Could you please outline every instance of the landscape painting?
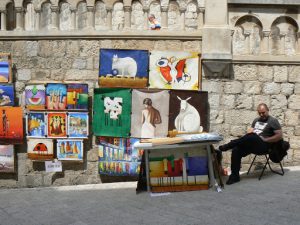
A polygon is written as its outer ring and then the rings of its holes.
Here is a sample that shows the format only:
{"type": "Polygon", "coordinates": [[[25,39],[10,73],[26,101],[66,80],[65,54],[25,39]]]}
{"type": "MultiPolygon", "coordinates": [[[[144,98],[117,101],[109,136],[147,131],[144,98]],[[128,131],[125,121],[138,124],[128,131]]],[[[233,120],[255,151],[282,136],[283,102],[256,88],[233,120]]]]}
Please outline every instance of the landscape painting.
{"type": "Polygon", "coordinates": [[[100,49],[100,53],[99,86],[102,87],[119,87],[138,88],[142,88],[147,86],[148,76],[149,54],[147,50],[136,50],[114,49],[100,49]]]}
{"type": "Polygon", "coordinates": [[[4,83],[8,83],[10,80],[10,63],[7,61],[0,61],[0,82],[4,83]]]}
{"type": "Polygon", "coordinates": [[[48,133],[48,137],[56,138],[67,137],[67,114],[62,112],[49,112],[47,118],[48,133]]]}
{"type": "Polygon", "coordinates": [[[36,160],[50,160],[54,158],[53,147],[53,140],[49,139],[28,139],[27,142],[27,154],[29,159],[36,160]]]}
{"type": "Polygon", "coordinates": [[[199,82],[202,79],[199,79],[199,70],[200,72],[199,63],[199,53],[195,52],[173,51],[151,51],[150,58],[149,69],[150,67],[149,78],[149,88],[169,89],[192,90],[199,90],[200,85],[199,82]]]}
{"type": "Polygon", "coordinates": [[[5,106],[0,108],[0,144],[21,144],[23,141],[23,117],[22,108],[20,107],[9,107],[5,106]]]}
{"type": "Polygon", "coordinates": [[[61,140],[57,140],[57,158],[60,160],[83,160],[83,141],[81,140],[75,140],[63,139],[59,139],[61,140]]]}
{"type": "Polygon", "coordinates": [[[157,91],[137,90],[137,89],[132,91],[132,104],[131,127],[131,137],[142,138],[151,138],[166,137],[168,134],[169,108],[169,100],[170,96],[168,91],[157,91]]]}
{"type": "Polygon", "coordinates": [[[12,145],[0,145],[0,173],[14,173],[15,171],[15,165],[14,146],[12,145]]]}
{"type": "Polygon", "coordinates": [[[73,110],[71,109],[78,110],[88,110],[88,85],[86,84],[67,84],[67,106],[68,110],[73,110]]]}
{"type": "Polygon", "coordinates": [[[0,84],[0,106],[14,106],[14,86],[12,85],[0,84]]]}
{"type": "Polygon", "coordinates": [[[47,134],[47,122],[46,113],[42,112],[34,112],[30,111],[32,112],[27,113],[26,118],[26,129],[27,137],[32,137],[45,138],[47,134]]]}
{"type": "Polygon", "coordinates": [[[33,84],[31,85],[27,85],[25,88],[25,105],[27,109],[38,110],[46,109],[45,108],[46,90],[46,88],[44,84],[33,84]]]}
{"type": "Polygon", "coordinates": [[[87,138],[89,133],[89,125],[88,127],[89,122],[89,118],[88,113],[78,112],[69,112],[68,115],[68,137],[71,138],[87,138]]]}
{"type": "Polygon", "coordinates": [[[67,87],[65,84],[61,84],[57,83],[58,84],[47,84],[46,89],[46,103],[47,109],[52,110],[65,110],[67,106],[67,87]]]}

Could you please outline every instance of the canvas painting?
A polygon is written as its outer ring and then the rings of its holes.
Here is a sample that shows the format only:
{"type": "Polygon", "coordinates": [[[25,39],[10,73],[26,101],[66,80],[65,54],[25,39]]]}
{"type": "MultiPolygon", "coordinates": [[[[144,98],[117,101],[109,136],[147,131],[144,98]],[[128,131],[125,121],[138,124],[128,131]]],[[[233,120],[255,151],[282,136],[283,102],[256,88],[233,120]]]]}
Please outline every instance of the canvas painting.
{"type": "Polygon", "coordinates": [[[100,49],[100,53],[99,86],[102,87],[119,87],[138,88],[142,88],[147,86],[148,80],[148,75],[149,55],[147,50],[133,50],[111,49],[100,49]]]}
{"type": "Polygon", "coordinates": [[[94,106],[93,125],[93,129],[94,135],[99,136],[126,137],[130,137],[131,113],[131,89],[104,88],[94,89],[94,106]]]}
{"type": "Polygon", "coordinates": [[[170,93],[170,108],[169,121],[169,131],[175,133],[173,134],[180,133],[196,133],[207,132],[209,131],[208,122],[209,118],[208,117],[208,92],[184,91],[179,91],[171,90],[170,93]]]}
{"type": "Polygon", "coordinates": [[[14,173],[15,171],[15,165],[14,160],[15,162],[14,150],[14,146],[12,145],[0,145],[0,173],[14,173]]]}
{"type": "Polygon", "coordinates": [[[132,104],[131,127],[131,137],[142,138],[149,138],[166,137],[168,134],[169,108],[169,100],[170,96],[168,91],[154,91],[132,90],[132,104]]]}
{"type": "Polygon", "coordinates": [[[50,112],[47,117],[48,137],[57,138],[63,137],[67,137],[67,115],[66,113],[54,112],[50,112]]]}
{"type": "Polygon", "coordinates": [[[27,85],[25,88],[25,105],[27,109],[39,110],[44,109],[45,109],[46,89],[44,84],[35,84],[31,85],[27,85]]]}
{"type": "Polygon", "coordinates": [[[67,106],[68,110],[73,110],[71,109],[78,110],[88,110],[88,85],[86,84],[67,84],[67,106]]]}
{"type": "Polygon", "coordinates": [[[23,142],[23,121],[22,108],[20,107],[0,107],[0,144],[11,144],[11,143],[15,144],[19,144],[23,142]]]}
{"type": "Polygon", "coordinates": [[[89,129],[89,125],[88,127],[89,121],[88,113],[80,112],[71,112],[69,113],[68,114],[68,137],[71,138],[86,138],[88,137],[89,129]]]}
{"type": "Polygon", "coordinates": [[[83,160],[83,141],[81,140],[75,140],[63,139],[59,139],[61,140],[57,140],[57,158],[60,160],[83,160]]]}
{"type": "Polygon", "coordinates": [[[173,51],[151,51],[150,58],[149,68],[150,68],[149,76],[149,80],[150,88],[169,89],[192,90],[198,90],[200,86],[199,81],[202,79],[199,79],[199,70],[200,72],[199,63],[199,53],[195,52],[173,51]]]}
{"type": "Polygon", "coordinates": [[[65,110],[67,106],[67,86],[64,84],[47,84],[46,89],[46,103],[47,109],[54,110],[65,110]]]}
{"type": "Polygon", "coordinates": [[[150,150],[149,155],[149,165],[150,187],[152,192],[180,191],[186,191],[208,189],[208,171],[207,152],[205,148],[193,147],[183,148],[177,148],[175,152],[174,149],[150,150]]]}
{"type": "Polygon", "coordinates": [[[124,138],[104,137],[99,138],[100,143],[98,147],[99,163],[99,173],[104,175],[123,176],[138,176],[140,169],[140,164],[143,153],[143,150],[134,148],[132,146],[138,139],[131,138],[129,139],[124,138]]]}
{"type": "Polygon", "coordinates": [[[4,85],[0,84],[0,106],[14,106],[14,86],[12,85],[4,85]]]}
{"type": "Polygon", "coordinates": [[[53,147],[53,140],[49,139],[28,139],[27,142],[28,147],[27,148],[28,158],[34,160],[50,160],[54,158],[53,147]]]}
{"type": "Polygon", "coordinates": [[[47,118],[46,113],[42,112],[28,112],[26,116],[26,129],[27,137],[37,137],[42,138],[46,137],[47,133],[47,118]]]}
{"type": "Polygon", "coordinates": [[[7,61],[0,61],[0,82],[7,83],[9,82],[10,78],[10,63],[7,61]]]}

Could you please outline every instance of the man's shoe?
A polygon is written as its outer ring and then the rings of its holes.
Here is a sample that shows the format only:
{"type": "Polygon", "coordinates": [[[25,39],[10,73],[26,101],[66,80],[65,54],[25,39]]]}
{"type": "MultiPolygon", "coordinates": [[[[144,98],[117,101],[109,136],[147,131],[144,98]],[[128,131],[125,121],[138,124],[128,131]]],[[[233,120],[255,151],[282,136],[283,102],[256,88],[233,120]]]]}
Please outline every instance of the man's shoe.
{"type": "Polygon", "coordinates": [[[229,150],[226,148],[226,144],[224,145],[219,146],[218,150],[222,152],[229,150]]]}
{"type": "Polygon", "coordinates": [[[236,183],[240,181],[240,177],[234,175],[230,175],[226,183],[228,185],[230,185],[236,183]]]}

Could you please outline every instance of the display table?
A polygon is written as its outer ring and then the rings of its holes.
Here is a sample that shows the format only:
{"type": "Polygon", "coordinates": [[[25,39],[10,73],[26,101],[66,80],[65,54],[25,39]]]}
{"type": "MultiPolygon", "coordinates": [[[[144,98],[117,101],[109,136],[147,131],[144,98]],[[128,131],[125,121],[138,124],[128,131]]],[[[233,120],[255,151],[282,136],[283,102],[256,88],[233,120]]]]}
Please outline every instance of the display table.
{"type": "Polygon", "coordinates": [[[204,134],[206,135],[186,136],[181,143],[171,143],[174,142],[178,142],[179,139],[170,139],[171,144],[158,144],[154,138],[153,143],[139,143],[134,144],[134,148],[144,149],[145,159],[145,165],[147,185],[147,192],[158,192],[183,191],[209,189],[207,188],[214,186],[216,182],[213,168],[211,152],[211,145],[219,142],[223,138],[218,135],[204,134]]]}

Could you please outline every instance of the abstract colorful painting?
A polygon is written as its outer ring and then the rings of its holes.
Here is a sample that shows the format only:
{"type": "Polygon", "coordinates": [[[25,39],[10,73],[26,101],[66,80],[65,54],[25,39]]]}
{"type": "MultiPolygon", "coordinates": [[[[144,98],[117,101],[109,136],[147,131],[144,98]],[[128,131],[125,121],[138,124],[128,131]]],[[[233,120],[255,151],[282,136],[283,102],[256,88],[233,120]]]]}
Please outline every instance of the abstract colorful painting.
{"type": "Polygon", "coordinates": [[[207,132],[209,131],[208,122],[209,118],[208,117],[209,114],[208,109],[208,92],[186,91],[179,91],[171,90],[170,93],[170,108],[169,121],[169,131],[173,131],[181,133],[199,133],[204,131],[207,132]]]}
{"type": "Polygon", "coordinates": [[[14,150],[14,146],[12,145],[0,145],[0,173],[14,173],[15,171],[15,166],[14,162],[15,162],[14,150]]]}
{"type": "Polygon", "coordinates": [[[53,140],[49,139],[28,139],[27,142],[27,154],[29,159],[36,160],[50,160],[54,158],[53,149],[53,140]]]}
{"type": "Polygon", "coordinates": [[[46,137],[47,133],[47,118],[46,113],[42,112],[28,112],[26,116],[26,129],[27,137],[37,137],[42,138],[46,137]]]}
{"type": "Polygon", "coordinates": [[[55,112],[51,112],[47,114],[48,122],[47,120],[48,133],[48,137],[58,138],[63,137],[67,137],[67,114],[65,113],[55,112]]]}
{"type": "Polygon", "coordinates": [[[88,127],[89,122],[89,118],[88,113],[80,112],[69,112],[68,115],[68,137],[71,138],[87,138],[89,133],[89,125],[88,127]]]}
{"type": "Polygon", "coordinates": [[[67,106],[68,110],[76,109],[77,110],[88,110],[88,85],[86,84],[67,84],[67,106]]]}
{"type": "Polygon", "coordinates": [[[207,152],[205,148],[194,147],[182,148],[176,148],[176,152],[174,149],[150,150],[149,155],[149,165],[150,187],[152,192],[180,191],[199,190],[208,189],[208,171],[207,152]]]}
{"type": "Polygon", "coordinates": [[[27,109],[39,110],[44,109],[45,109],[46,89],[44,84],[35,84],[31,85],[27,85],[25,88],[25,105],[27,109]]]}
{"type": "Polygon", "coordinates": [[[0,106],[14,106],[14,86],[12,85],[4,85],[0,84],[0,106]]]}
{"type": "Polygon", "coordinates": [[[100,142],[98,150],[99,160],[99,173],[104,175],[121,176],[138,176],[140,169],[140,164],[143,151],[142,149],[136,149],[131,146],[139,139],[130,138],[130,139],[123,138],[105,137],[100,137],[99,140],[100,142]]]}
{"type": "Polygon", "coordinates": [[[47,109],[54,110],[62,110],[66,109],[67,105],[67,86],[64,84],[47,84],[46,89],[46,103],[47,109]]]}
{"type": "Polygon", "coordinates": [[[199,53],[195,52],[171,51],[151,51],[150,58],[150,65],[149,80],[150,88],[169,89],[192,90],[198,90],[200,86],[199,81],[202,79],[199,79],[199,70],[200,72],[199,63],[199,53]]]}
{"type": "Polygon", "coordinates": [[[130,137],[131,113],[131,89],[104,88],[100,88],[98,89],[94,89],[94,102],[93,129],[94,135],[99,136],[126,137],[130,137]]]}
{"type": "Polygon", "coordinates": [[[57,140],[57,158],[60,160],[83,160],[83,141],[81,140],[77,140],[59,139],[61,140],[57,140]]]}
{"type": "Polygon", "coordinates": [[[0,82],[6,83],[9,82],[10,78],[10,63],[7,61],[0,61],[0,82]]]}
{"type": "Polygon", "coordinates": [[[136,90],[132,90],[132,104],[131,127],[131,137],[142,138],[147,138],[166,137],[168,134],[169,108],[169,100],[170,96],[168,91],[156,91],[136,90]]]}
{"type": "Polygon", "coordinates": [[[11,143],[15,144],[19,144],[23,142],[23,121],[22,108],[20,107],[9,107],[5,106],[7,107],[0,107],[0,144],[11,144],[11,143]]]}
{"type": "Polygon", "coordinates": [[[147,86],[148,76],[149,54],[147,50],[133,50],[111,49],[100,49],[100,58],[99,83],[100,87],[117,87],[140,88],[147,86]]]}

